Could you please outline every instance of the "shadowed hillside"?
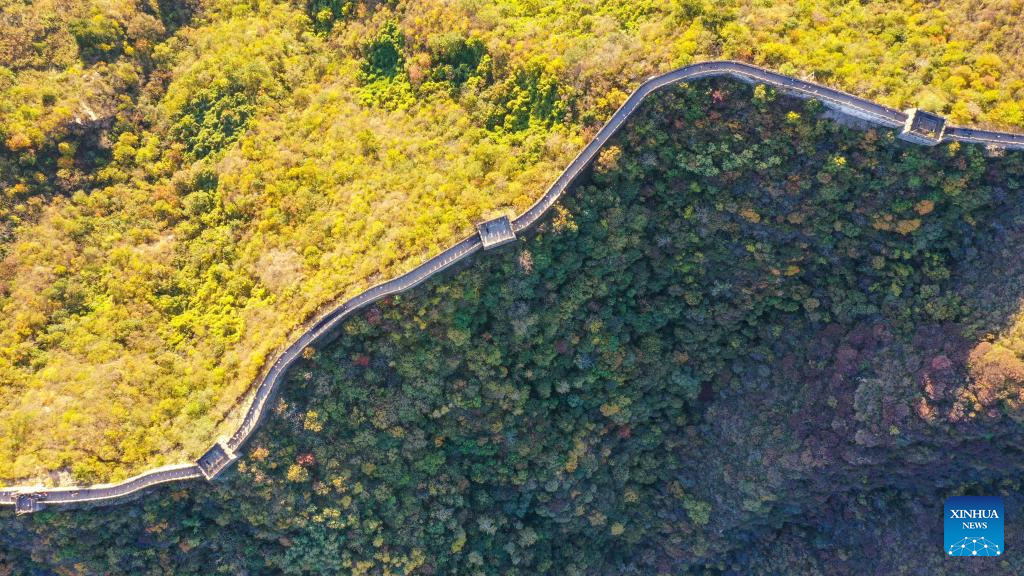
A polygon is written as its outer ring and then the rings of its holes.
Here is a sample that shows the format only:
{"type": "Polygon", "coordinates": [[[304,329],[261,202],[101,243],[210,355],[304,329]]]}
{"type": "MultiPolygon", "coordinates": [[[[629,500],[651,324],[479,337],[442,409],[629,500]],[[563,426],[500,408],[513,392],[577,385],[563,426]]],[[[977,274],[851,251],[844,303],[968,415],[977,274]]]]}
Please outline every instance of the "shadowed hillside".
{"type": "MultiPolygon", "coordinates": [[[[232,573],[479,574],[942,574],[992,565],[949,564],[940,552],[942,501],[955,494],[999,494],[1007,501],[1009,545],[1019,539],[1022,348],[1020,315],[1024,237],[1024,155],[1013,153],[989,157],[973,146],[917,147],[894,140],[892,132],[849,128],[824,118],[819,104],[780,97],[771,90],[717,79],[668,89],[649,100],[539,230],[405,296],[379,303],[346,322],[335,340],[294,369],[277,406],[238,467],[216,483],[164,488],[121,508],[41,513],[0,523],[0,566],[17,573],[49,574],[73,565],[79,572],[206,574],[214,564],[232,573]]],[[[1011,574],[1024,568],[1009,554],[997,568],[1011,574]]]]}

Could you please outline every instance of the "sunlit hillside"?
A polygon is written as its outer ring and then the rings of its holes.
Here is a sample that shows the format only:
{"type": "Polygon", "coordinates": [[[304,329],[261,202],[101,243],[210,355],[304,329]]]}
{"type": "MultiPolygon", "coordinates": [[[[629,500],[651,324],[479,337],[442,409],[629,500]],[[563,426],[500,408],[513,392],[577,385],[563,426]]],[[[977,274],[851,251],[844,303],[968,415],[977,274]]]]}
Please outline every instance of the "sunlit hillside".
{"type": "Polygon", "coordinates": [[[633,87],[652,74],[708,58],[749,60],[899,107],[918,106],[946,114],[953,122],[1024,129],[1021,2],[765,3],[613,0],[584,2],[480,2],[476,1],[364,2],[313,0],[309,2],[109,0],[75,2],[0,0],[0,481],[89,482],[123,477],[148,466],[194,458],[237,417],[237,406],[271,354],[324,306],[416,264],[470,231],[474,221],[529,206],[633,87]]]}

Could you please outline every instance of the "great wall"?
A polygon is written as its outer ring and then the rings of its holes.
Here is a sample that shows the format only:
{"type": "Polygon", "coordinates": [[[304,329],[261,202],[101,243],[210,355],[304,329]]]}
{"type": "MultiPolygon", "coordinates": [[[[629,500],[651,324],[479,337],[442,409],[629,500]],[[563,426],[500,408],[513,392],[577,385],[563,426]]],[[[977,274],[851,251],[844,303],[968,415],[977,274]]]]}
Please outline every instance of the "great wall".
{"type": "Polygon", "coordinates": [[[787,76],[745,63],[729,61],[711,61],[688,66],[649,78],[634,91],[542,196],[525,212],[513,220],[503,217],[480,224],[476,233],[428,260],[406,274],[372,287],[334,308],[317,320],[283,351],[265,371],[253,394],[244,418],[236,431],[228,438],[219,440],[194,463],[160,467],[118,483],[76,487],[19,486],[0,488],[0,505],[14,506],[18,514],[34,512],[48,506],[114,503],[147,488],[168,482],[201,478],[212,480],[239,457],[241,450],[260,424],[289,367],[300,357],[305,349],[320,342],[347,317],[364,306],[388,296],[407,291],[479,251],[493,248],[515,240],[517,234],[533,226],[558,200],[571,184],[597,156],[600,150],[651,93],[671,84],[710,77],[729,76],[744,82],[768,85],[783,93],[805,99],[815,99],[837,112],[883,127],[899,130],[898,137],[914,144],[930,146],[954,141],[1002,149],[1024,149],[1024,134],[997,132],[948,125],[941,116],[913,109],[903,112],[824,86],[787,76]]]}

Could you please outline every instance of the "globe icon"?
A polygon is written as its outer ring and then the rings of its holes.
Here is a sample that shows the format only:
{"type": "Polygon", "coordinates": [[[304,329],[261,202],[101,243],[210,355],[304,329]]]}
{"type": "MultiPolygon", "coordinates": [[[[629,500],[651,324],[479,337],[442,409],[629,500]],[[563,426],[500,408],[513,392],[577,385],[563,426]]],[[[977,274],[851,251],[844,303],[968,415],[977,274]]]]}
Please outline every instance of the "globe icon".
{"type": "Polygon", "coordinates": [[[950,545],[947,551],[947,555],[956,556],[997,556],[1001,555],[1001,546],[983,537],[968,537],[950,545]]]}

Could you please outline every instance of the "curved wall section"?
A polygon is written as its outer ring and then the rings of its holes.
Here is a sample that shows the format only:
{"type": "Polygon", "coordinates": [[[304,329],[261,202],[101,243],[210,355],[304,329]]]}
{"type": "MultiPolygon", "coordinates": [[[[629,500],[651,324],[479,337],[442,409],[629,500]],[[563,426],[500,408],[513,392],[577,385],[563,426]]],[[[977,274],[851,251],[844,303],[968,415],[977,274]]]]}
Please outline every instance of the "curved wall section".
{"type": "MultiPolygon", "coordinates": [[[[370,288],[337,306],[311,325],[278,355],[264,373],[250,400],[245,416],[237,429],[229,438],[220,440],[195,463],[154,469],[119,483],[82,487],[49,488],[28,486],[0,488],[0,505],[14,505],[18,513],[32,512],[48,505],[113,503],[136,492],[162,483],[199,478],[213,479],[236,459],[240,451],[262,421],[289,367],[301,356],[304,349],[315,344],[335,329],[349,315],[374,301],[409,290],[486,247],[478,233],[463,240],[403,275],[370,288]]],[[[750,83],[762,83],[793,96],[821,101],[826,107],[879,126],[902,130],[900,137],[915,144],[934,145],[948,140],[1000,148],[1024,149],[1024,135],[944,125],[944,118],[922,113],[940,122],[939,131],[915,132],[915,111],[903,112],[824,86],[790,77],[742,62],[714,61],[691,65],[650,78],[636,89],[538,200],[511,223],[511,236],[530,228],[554,205],[569,186],[592,162],[603,147],[650,94],[668,85],[702,78],[726,76],[750,83]]],[[[494,221],[495,225],[508,227],[508,222],[494,221]]]]}

